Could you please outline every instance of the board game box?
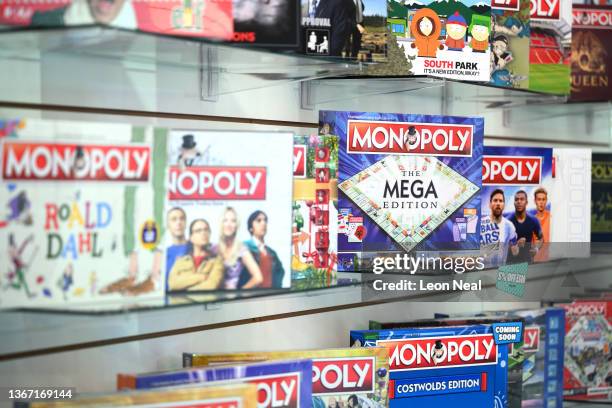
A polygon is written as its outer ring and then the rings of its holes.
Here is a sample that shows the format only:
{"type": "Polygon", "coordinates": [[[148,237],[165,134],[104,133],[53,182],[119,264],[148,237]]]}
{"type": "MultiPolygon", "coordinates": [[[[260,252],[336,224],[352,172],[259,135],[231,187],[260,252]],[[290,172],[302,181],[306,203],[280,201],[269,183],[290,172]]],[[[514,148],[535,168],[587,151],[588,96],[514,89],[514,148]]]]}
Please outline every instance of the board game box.
{"type": "Polygon", "coordinates": [[[522,335],[522,324],[511,322],[487,325],[427,327],[385,330],[350,331],[350,339],[352,347],[387,347],[389,354],[389,406],[393,408],[406,407],[418,405],[436,408],[446,407],[451,403],[456,406],[484,406],[508,407],[508,343],[520,342],[522,335]]]}
{"type": "Polygon", "coordinates": [[[531,0],[492,0],[491,7],[492,20],[491,39],[491,84],[498,86],[523,89],[529,89],[530,17],[531,0]]]}
{"type": "Polygon", "coordinates": [[[338,257],[345,270],[351,270],[343,264],[357,253],[368,253],[425,250],[477,249],[479,244],[480,187],[482,178],[482,140],[484,121],[480,118],[469,118],[400,114],[320,111],[320,134],[339,136],[339,196],[338,257]]]}
{"type": "Polygon", "coordinates": [[[566,310],[565,329],[564,384],[564,395],[584,399],[593,399],[608,398],[612,392],[612,366],[610,362],[612,339],[612,301],[600,299],[601,300],[577,300],[570,304],[560,304],[566,310]]]}
{"type": "MultiPolygon", "coordinates": [[[[522,408],[561,408],[563,395],[563,378],[564,322],[565,311],[561,308],[544,308],[542,309],[486,312],[474,316],[470,315],[451,315],[451,318],[493,319],[514,318],[521,318],[524,322],[524,334],[522,344],[512,344],[510,354],[521,360],[522,386],[522,408]]],[[[435,314],[439,317],[449,317],[445,314],[435,314]]]]}
{"type": "Polygon", "coordinates": [[[257,408],[257,387],[253,384],[235,383],[231,384],[173,389],[162,389],[143,391],[121,392],[111,394],[83,395],[71,399],[16,403],[20,407],[38,408],[87,407],[95,408],[135,406],[141,408],[257,408]]]}
{"type": "Polygon", "coordinates": [[[331,136],[294,136],[293,201],[292,254],[291,267],[294,282],[304,279],[326,282],[332,281],[335,275],[337,260],[337,183],[338,161],[338,138],[331,136]]]}
{"type": "Polygon", "coordinates": [[[262,288],[290,288],[291,228],[293,134],[273,132],[198,131],[158,129],[159,134],[167,132],[167,152],[168,170],[166,204],[166,227],[169,233],[165,240],[167,280],[167,291],[196,290],[228,290],[262,288]]]}
{"type": "Polygon", "coordinates": [[[399,47],[405,54],[412,75],[429,75],[459,80],[489,82],[491,78],[491,52],[490,48],[491,22],[491,1],[461,0],[439,1],[435,0],[419,1],[409,1],[387,0],[388,13],[387,24],[390,32],[394,35],[399,47]]]}
{"type": "Polygon", "coordinates": [[[301,408],[310,407],[312,396],[312,362],[308,360],[301,360],[297,361],[286,361],[255,363],[231,366],[221,366],[194,368],[153,373],[133,374],[117,374],[117,390],[135,389],[142,390],[147,389],[199,384],[213,384],[223,382],[243,382],[256,385],[258,394],[257,407],[262,408],[282,407],[301,408]]]}
{"type": "Polygon", "coordinates": [[[347,348],[335,349],[269,352],[218,354],[203,354],[183,353],[183,366],[188,367],[193,367],[251,361],[259,361],[285,359],[300,359],[307,358],[312,359],[312,408],[323,408],[333,406],[358,406],[376,408],[382,408],[387,406],[388,381],[389,368],[387,350],[381,347],[369,349],[351,349],[347,348]]]}
{"type": "Polygon", "coordinates": [[[485,264],[492,267],[513,263],[548,260],[548,246],[543,245],[551,241],[551,203],[555,198],[551,196],[553,185],[553,151],[549,148],[485,146],[483,162],[481,202],[482,206],[481,241],[481,250],[485,259],[485,264]]]}
{"type": "MultiPolygon", "coordinates": [[[[369,321],[369,330],[388,330],[421,327],[471,326],[476,325],[511,322],[520,324],[524,326],[524,322],[522,318],[516,317],[493,317],[449,318],[447,316],[435,314],[435,319],[421,319],[412,321],[398,322],[387,322],[369,321]]],[[[508,353],[508,381],[507,404],[508,408],[521,408],[523,380],[523,368],[524,358],[522,350],[523,346],[522,338],[519,343],[512,343],[508,353]]]]}
{"type": "Polygon", "coordinates": [[[530,25],[531,29],[530,40],[530,56],[529,89],[533,91],[567,95],[570,93],[570,56],[572,37],[572,0],[531,0],[530,25]]]}
{"type": "Polygon", "coordinates": [[[593,153],[592,158],[592,163],[591,206],[592,210],[590,214],[591,218],[591,242],[612,242],[612,154],[606,153],[593,153]]]}

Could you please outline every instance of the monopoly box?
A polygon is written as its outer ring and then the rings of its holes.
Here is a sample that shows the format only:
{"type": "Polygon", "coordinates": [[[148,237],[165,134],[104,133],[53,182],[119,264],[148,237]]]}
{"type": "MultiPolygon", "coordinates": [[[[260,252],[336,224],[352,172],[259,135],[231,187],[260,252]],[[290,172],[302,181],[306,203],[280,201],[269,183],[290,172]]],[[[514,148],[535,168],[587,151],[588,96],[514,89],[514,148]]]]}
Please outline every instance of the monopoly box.
{"type": "Polygon", "coordinates": [[[258,394],[258,408],[286,407],[299,408],[310,407],[312,395],[312,363],[309,359],[299,361],[290,361],[268,362],[229,366],[204,367],[152,373],[136,374],[118,374],[117,381],[117,390],[136,389],[140,390],[184,385],[203,384],[235,381],[256,385],[258,394]]]}
{"type": "Polygon", "coordinates": [[[482,142],[484,123],[482,118],[472,118],[403,114],[321,111],[319,119],[320,134],[339,136],[339,201],[338,252],[339,263],[344,261],[344,257],[362,253],[395,252],[418,250],[479,249],[480,201],[479,193],[482,177],[482,142]]]}
{"type": "Polygon", "coordinates": [[[389,354],[389,399],[391,408],[407,407],[411,406],[446,407],[451,403],[457,406],[489,406],[508,407],[508,343],[521,341],[523,324],[512,322],[483,325],[436,327],[421,327],[405,329],[359,331],[351,331],[350,338],[353,347],[387,347],[389,354]]]}
{"type": "Polygon", "coordinates": [[[300,359],[307,358],[312,359],[312,408],[321,408],[336,406],[360,406],[376,408],[387,407],[388,379],[389,366],[387,350],[383,348],[367,349],[354,349],[343,348],[335,349],[275,352],[240,353],[224,354],[201,354],[183,353],[183,363],[185,367],[194,366],[202,366],[250,361],[258,361],[288,359],[300,359]]]}
{"type": "MultiPolygon", "coordinates": [[[[544,308],[542,309],[487,312],[474,316],[473,319],[494,318],[521,318],[524,322],[524,337],[521,345],[514,344],[511,348],[511,353],[521,359],[523,387],[522,392],[522,407],[562,408],[563,360],[562,356],[564,347],[564,330],[563,326],[565,311],[560,308],[544,308]]],[[[453,315],[452,318],[470,318],[470,315],[453,315]]],[[[448,317],[448,315],[436,314],[441,317],[448,317]]]]}
{"type": "Polygon", "coordinates": [[[592,191],[591,200],[592,204],[591,219],[591,241],[596,242],[612,242],[612,154],[606,153],[594,153],[592,157],[592,191]]]}
{"type": "MultiPolygon", "coordinates": [[[[519,317],[495,317],[449,318],[447,316],[436,314],[434,319],[422,319],[413,321],[399,322],[385,322],[369,321],[369,330],[388,330],[402,328],[429,327],[466,326],[499,323],[516,323],[524,326],[524,320],[519,317]]],[[[517,343],[512,343],[509,351],[508,360],[508,408],[521,408],[523,381],[523,372],[524,354],[522,351],[523,343],[522,339],[517,343]]]]}
{"type": "Polygon", "coordinates": [[[612,366],[610,362],[612,339],[612,301],[606,300],[577,300],[570,304],[558,305],[564,308],[566,312],[565,327],[564,386],[564,395],[584,399],[591,399],[608,398],[612,390],[612,366]]]}
{"type": "Polygon", "coordinates": [[[246,384],[236,383],[234,384],[220,385],[174,389],[161,389],[144,391],[120,392],[111,394],[83,395],[75,398],[62,400],[18,403],[20,407],[41,408],[84,407],[118,407],[135,406],[142,408],[257,408],[257,387],[253,384],[246,384]]]}

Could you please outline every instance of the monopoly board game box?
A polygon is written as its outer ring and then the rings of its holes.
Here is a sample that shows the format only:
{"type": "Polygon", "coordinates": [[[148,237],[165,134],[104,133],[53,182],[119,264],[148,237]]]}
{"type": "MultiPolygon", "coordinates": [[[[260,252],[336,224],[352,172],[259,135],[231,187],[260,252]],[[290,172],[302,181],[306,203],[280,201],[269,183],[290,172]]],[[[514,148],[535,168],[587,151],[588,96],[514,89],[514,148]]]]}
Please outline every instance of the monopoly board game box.
{"type": "Polygon", "coordinates": [[[222,382],[243,382],[256,385],[258,394],[257,405],[260,408],[285,407],[289,408],[310,407],[312,396],[312,362],[308,360],[291,361],[263,362],[230,366],[221,366],[194,368],[162,372],[138,374],[119,374],[117,378],[117,390],[135,389],[139,390],[186,385],[200,384],[204,385],[222,382]]]}
{"type": "Polygon", "coordinates": [[[548,148],[485,146],[483,160],[481,203],[482,207],[481,240],[481,249],[485,258],[486,265],[493,267],[513,263],[548,260],[548,255],[545,251],[549,248],[542,245],[551,241],[551,204],[555,200],[551,195],[553,183],[553,150],[548,148]]]}
{"type": "MultiPolygon", "coordinates": [[[[522,344],[512,344],[510,354],[521,359],[522,377],[522,407],[562,408],[563,376],[564,322],[565,311],[561,308],[542,308],[544,309],[486,312],[474,316],[468,315],[452,315],[452,318],[490,319],[521,318],[524,322],[524,334],[522,344]]],[[[448,317],[448,315],[435,314],[440,317],[448,317]]]]}
{"type": "Polygon", "coordinates": [[[404,51],[412,75],[431,75],[459,80],[489,82],[491,76],[490,55],[491,13],[491,1],[460,0],[442,1],[409,1],[387,0],[388,8],[387,24],[390,31],[395,37],[399,47],[404,51]]]}
{"type": "Polygon", "coordinates": [[[591,198],[591,242],[612,242],[612,154],[606,153],[593,153],[592,158],[592,180],[591,189],[592,193],[591,198]]]}
{"type": "Polygon", "coordinates": [[[291,267],[294,281],[302,279],[314,279],[326,281],[331,281],[336,271],[337,257],[337,187],[338,155],[338,138],[331,136],[294,136],[293,200],[292,253],[291,267]]]}
{"type": "Polygon", "coordinates": [[[339,208],[338,245],[339,259],[356,253],[392,251],[478,249],[479,241],[480,188],[482,177],[482,142],[484,122],[481,118],[471,118],[402,114],[320,111],[320,134],[339,136],[339,208]]]}
{"type": "Polygon", "coordinates": [[[387,406],[387,402],[389,366],[387,350],[381,347],[369,349],[351,349],[347,348],[315,350],[271,352],[217,354],[201,354],[183,353],[183,366],[188,367],[193,367],[251,361],[258,361],[288,359],[312,359],[312,408],[323,408],[333,406],[359,406],[375,408],[382,408],[387,406]]]}
{"type": "Polygon", "coordinates": [[[491,35],[491,84],[498,86],[525,89],[529,88],[529,74],[530,12],[531,4],[530,0],[492,0],[491,5],[492,22],[491,35]]]}
{"type": "Polygon", "coordinates": [[[414,406],[446,407],[451,403],[457,406],[508,407],[508,343],[520,342],[522,335],[522,324],[511,322],[487,325],[435,327],[423,327],[387,330],[351,331],[350,338],[352,347],[387,347],[389,354],[389,407],[394,408],[414,406]]]}
{"type": "Polygon", "coordinates": [[[606,300],[577,300],[572,303],[559,305],[566,310],[565,329],[564,384],[564,395],[585,399],[593,399],[608,398],[612,390],[612,366],[610,362],[612,339],[612,301],[606,300]]]}
{"type": "MultiPolygon", "coordinates": [[[[497,316],[485,317],[466,317],[448,318],[448,316],[436,314],[434,319],[421,319],[413,321],[399,322],[385,322],[369,321],[369,330],[388,330],[404,328],[429,327],[464,326],[468,326],[508,322],[520,324],[524,326],[523,318],[510,316],[506,317],[497,316]]],[[[522,350],[523,346],[522,338],[519,343],[512,343],[508,355],[508,383],[507,404],[508,408],[520,408],[521,406],[523,383],[523,371],[524,355],[522,350]]]]}
{"type": "Polygon", "coordinates": [[[27,408],[94,407],[100,408],[109,407],[118,407],[135,406],[141,408],[257,408],[257,387],[253,384],[236,383],[232,384],[172,389],[163,389],[143,391],[122,392],[110,394],[89,395],[80,395],[71,399],[49,401],[17,403],[17,406],[27,408]]]}
{"type": "Polygon", "coordinates": [[[289,288],[291,283],[290,263],[291,255],[292,170],[293,137],[292,133],[173,130],[158,129],[156,133],[167,136],[167,156],[168,166],[166,204],[166,227],[169,233],[165,240],[167,280],[167,291],[194,290],[228,290],[262,288],[289,288]]]}

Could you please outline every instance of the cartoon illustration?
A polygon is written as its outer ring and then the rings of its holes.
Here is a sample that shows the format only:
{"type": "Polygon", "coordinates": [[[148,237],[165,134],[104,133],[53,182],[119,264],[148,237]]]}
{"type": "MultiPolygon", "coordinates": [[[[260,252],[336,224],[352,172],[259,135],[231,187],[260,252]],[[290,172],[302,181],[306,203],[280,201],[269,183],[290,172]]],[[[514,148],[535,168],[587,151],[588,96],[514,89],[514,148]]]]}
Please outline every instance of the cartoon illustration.
{"type": "Polygon", "coordinates": [[[491,56],[493,67],[493,71],[504,69],[509,62],[513,60],[512,54],[509,50],[509,42],[507,37],[503,35],[498,35],[493,39],[491,56]]]}
{"type": "Polygon", "coordinates": [[[447,35],[445,43],[449,50],[456,51],[462,51],[465,46],[465,38],[467,30],[467,23],[464,17],[457,11],[449,17],[446,23],[446,29],[447,35]]]}
{"type": "Polygon", "coordinates": [[[187,134],[182,137],[183,142],[180,149],[180,153],[178,157],[178,162],[179,166],[184,167],[188,167],[202,165],[205,163],[203,153],[196,149],[197,144],[194,139],[194,135],[190,134],[187,134]]]}
{"type": "Polygon", "coordinates": [[[434,349],[432,351],[432,355],[434,364],[436,365],[443,361],[445,353],[446,352],[441,340],[436,340],[434,349]]]}
{"type": "Polygon", "coordinates": [[[472,37],[470,42],[470,46],[473,52],[485,53],[489,46],[490,21],[491,21],[490,17],[488,16],[474,14],[472,17],[471,23],[469,27],[469,31],[472,37]]]}
{"type": "MultiPolygon", "coordinates": [[[[23,254],[27,246],[33,241],[34,237],[31,233],[18,247],[14,234],[9,234],[9,244],[8,253],[10,260],[13,265],[13,271],[9,272],[9,282],[8,286],[14,289],[20,290],[22,288],[24,289],[27,296],[31,298],[35,296],[30,290],[24,275],[32,262],[26,263],[23,259],[23,254]]],[[[38,250],[38,247],[36,246],[30,258],[33,260],[38,250]]]]}
{"type": "Polygon", "coordinates": [[[64,300],[68,300],[67,295],[71,287],[74,283],[73,277],[74,271],[73,265],[70,261],[64,269],[62,275],[58,281],[57,285],[60,289],[62,291],[64,300]]]}
{"type": "Polygon", "coordinates": [[[26,225],[32,225],[31,207],[31,203],[27,196],[26,191],[21,191],[13,198],[9,200],[8,205],[10,212],[7,218],[8,222],[14,221],[26,225]]]}
{"type": "Polygon", "coordinates": [[[415,40],[410,47],[418,49],[418,57],[430,57],[435,58],[438,50],[442,50],[444,48],[439,39],[442,27],[442,24],[436,12],[428,8],[422,8],[415,13],[411,23],[411,30],[414,36],[415,40]]]}

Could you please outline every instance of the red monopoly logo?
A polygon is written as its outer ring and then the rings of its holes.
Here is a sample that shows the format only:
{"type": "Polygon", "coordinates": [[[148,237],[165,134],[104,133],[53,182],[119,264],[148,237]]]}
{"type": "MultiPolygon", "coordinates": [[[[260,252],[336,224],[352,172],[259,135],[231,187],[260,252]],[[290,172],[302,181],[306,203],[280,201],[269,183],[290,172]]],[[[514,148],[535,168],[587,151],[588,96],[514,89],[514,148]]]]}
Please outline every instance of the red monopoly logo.
{"type": "Polygon", "coordinates": [[[436,124],[374,121],[348,120],[348,128],[347,153],[373,154],[433,155],[444,156],[472,156],[473,126],[456,124],[436,124]]]}
{"type": "Polygon", "coordinates": [[[252,377],[249,382],[257,385],[258,399],[258,408],[278,408],[283,407],[295,408],[299,407],[299,395],[300,373],[292,373],[275,376],[252,377]]]}
{"type": "Polygon", "coordinates": [[[528,352],[535,352],[539,350],[540,340],[540,326],[532,326],[530,327],[526,327],[525,329],[523,347],[523,351],[528,352]]]}
{"type": "Polygon", "coordinates": [[[421,338],[394,340],[378,340],[376,345],[387,347],[389,351],[390,371],[403,371],[419,369],[430,369],[457,366],[468,366],[497,364],[497,347],[494,340],[493,334],[432,338],[421,338]]]}
{"type": "Polygon", "coordinates": [[[168,199],[173,200],[262,200],[266,198],[266,167],[241,167],[209,166],[181,168],[177,166],[171,166],[169,173],[169,184],[168,199]]]}
{"type": "Polygon", "coordinates": [[[2,176],[4,180],[18,181],[35,180],[58,181],[116,181],[145,182],[149,180],[150,162],[150,147],[142,145],[103,145],[64,143],[40,143],[5,141],[2,146],[2,176]]]}
{"type": "Polygon", "coordinates": [[[202,402],[187,402],[183,403],[179,402],[172,403],[173,408],[174,407],[203,408],[240,408],[244,406],[242,399],[232,398],[226,399],[216,399],[206,400],[202,402]]]}
{"type": "Polygon", "coordinates": [[[560,0],[531,0],[530,5],[530,16],[532,19],[547,20],[560,20],[560,0]]]}
{"type": "Polygon", "coordinates": [[[576,28],[612,29],[612,9],[579,8],[575,5],[572,12],[573,18],[572,26],[576,28]]]}
{"type": "Polygon", "coordinates": [[[605,302],[577,302],[567,305],[563,305],[566,311],[566,315],[571,316],[601,315],[606,315],[607,303],[605,302]]]}
{"type": "Polygon", "coordinates": [[[542,157],[513,156],[483,156],[483,172],[482,185],[513,185],[540,184],[541,180],[542,166],[542,157]]]}
{"type": "Polygon", "coordinates": [[[313,386],[312,391],[313,395],[337,394],[342,393],[359,393],[374,392],[374,387],[375,357],[345,357],[347,358],[313,359],[313,386]]]}
{"type": "Polygon", "coordinates": [[[492,0],[491,5],[491,9],[502,10],[519,11],[520,9],[519,0],[492,0]]]}
{"type": "Polygon", "coordinates": [[[307,146],[303,145],[294,145],[293,150],[293,176],[297,178],[305,178],[307,174],[306,158],[307,152],[307,146]]]}

